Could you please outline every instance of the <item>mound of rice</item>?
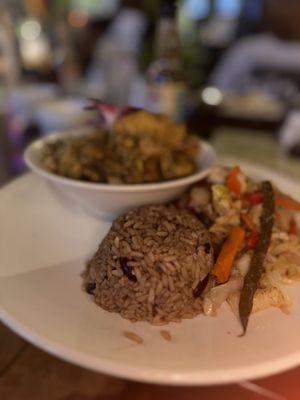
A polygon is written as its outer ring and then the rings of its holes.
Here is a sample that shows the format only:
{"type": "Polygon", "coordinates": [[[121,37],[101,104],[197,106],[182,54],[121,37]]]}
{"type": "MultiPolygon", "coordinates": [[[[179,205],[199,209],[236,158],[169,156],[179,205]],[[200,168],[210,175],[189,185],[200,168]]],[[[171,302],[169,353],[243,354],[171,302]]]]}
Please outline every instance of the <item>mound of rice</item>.
{"type": "Polygon", "coordinates": [[[109,232],[100,245],[97,252],[87,266],[84,276],[84,289],[93,296],[95,302],[107,311],[120,313],[122,317],[133,321],[146,321],[158,325],[167,323],[171,321],[178,322],[185,318],[192,318],[202,312],[202,297],[195,298],[193,292],[199,283],[211,269],[213,264],[213,251],[208,232],[199,220],[186,211],[179,211],[175,207],[157,206],[149,206],[132,210],[115,220],[109,232]]]}

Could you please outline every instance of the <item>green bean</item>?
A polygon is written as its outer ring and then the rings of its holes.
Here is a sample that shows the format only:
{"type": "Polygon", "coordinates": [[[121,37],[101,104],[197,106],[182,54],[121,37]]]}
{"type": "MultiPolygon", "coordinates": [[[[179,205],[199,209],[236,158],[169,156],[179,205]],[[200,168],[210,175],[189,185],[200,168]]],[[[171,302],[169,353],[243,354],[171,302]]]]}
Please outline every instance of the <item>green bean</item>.
{"type": "Polygon", "coordinates": [[[249,270],[245,278],[239,301],[239,314],[241,323],[243,328],[243,332],[242,337],[246,333],[249,317],[252,311],[254,295],[258,287],[261,276],[264,271],[264,261],[270,244],[273,226],[274,225],[275,205],[273,188],[269,180],[262,183],[263,204],[263,208],[260,220],[260,236],[254,249],[254,252],[250,264],[249,270]]]}

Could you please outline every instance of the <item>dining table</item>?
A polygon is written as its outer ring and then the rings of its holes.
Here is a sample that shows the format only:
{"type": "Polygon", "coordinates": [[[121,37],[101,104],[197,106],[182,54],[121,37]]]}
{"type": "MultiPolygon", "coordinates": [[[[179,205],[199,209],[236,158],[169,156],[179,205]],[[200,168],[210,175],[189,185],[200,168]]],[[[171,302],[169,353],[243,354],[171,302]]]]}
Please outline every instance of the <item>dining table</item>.
{"type": "MultiPolygon", "coordinates": [[[[179,399],[190,400],[202,399],[215,400],[227,399],[236,400],[296,400],[300,398],[300,367],[252,381],[243,381],[232,384],[211,386],[176,387],[129,381],[116,377],[106,375],[74,365],[50,354],[34,346],[0,323],[0,399],[7,400],[114,400],[123,399],[133,400],[138,399],[175,400],[179,399]]],[[[300,159],[290,157],[281,149],[276,135],[269,132],[257,131],[249,129],[220,127],[211,135],[210,140],[216,150],[220,160],[225,159],[239,160],[261,165],[296,179],[300,179],[300,159]]]]}

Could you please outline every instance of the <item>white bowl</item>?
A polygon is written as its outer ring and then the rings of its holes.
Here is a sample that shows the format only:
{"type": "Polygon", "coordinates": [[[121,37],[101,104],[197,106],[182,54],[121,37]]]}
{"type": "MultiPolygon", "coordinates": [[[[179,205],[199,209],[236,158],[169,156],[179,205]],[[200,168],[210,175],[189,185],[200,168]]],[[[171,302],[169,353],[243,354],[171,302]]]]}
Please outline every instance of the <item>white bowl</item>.
{"type": "Polygon", "coordinates": [[[34,172],[44,179],[56,190],[63,195],[63,200],[71,201],[81,205],[84,209],[100,218],[113,219],[118,215],[131,209],[138,206],[154,204],[161,204],[173,200],[192,184],[205,177],[216,162],[217,158],[214,150],[210,144],[202,141],[197,163],[199,167],[197,172],[184,178],[156,183],[134,184],[119,184],[93,183],[76,180],[59,176],[49,172],[42,167],[41,162],[41,157],[46,143],[72,134],[60,133],[55,133],[46,138],[37,140],[27,147],[24,156],[27,166],[34,172]]]}

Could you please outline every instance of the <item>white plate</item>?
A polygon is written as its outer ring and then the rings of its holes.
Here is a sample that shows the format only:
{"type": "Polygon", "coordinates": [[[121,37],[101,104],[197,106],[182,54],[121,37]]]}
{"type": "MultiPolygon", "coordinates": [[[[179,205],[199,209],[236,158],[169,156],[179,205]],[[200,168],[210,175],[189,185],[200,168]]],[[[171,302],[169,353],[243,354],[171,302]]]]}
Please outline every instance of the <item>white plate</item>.
{"type": "MultiPolygon", "coordinates": [[[[0,316],[4,323],[29,341],[49,352],[74,363],[101,372],[136,380],[159,383],[193,385],[219,384],[261,377],[287,369],[300,364],[300,296],[299,285],[295,284],[287,289],[293,300],[292,313],[288,316],[273,308],[251,317],[247,335],[242,338],[237,336],[241,333],[240,325],[225,304],[218,318],[200,317],[166,327],[171,333],[173,338],[171,342],[165,342],[159,333],[161,328],[142,323],[132,324],[115,314],[110,314],[97,307],[81,289],[80,274],[88,257],[96,250],[98,244],[109,227],[108,223],[97,220],[74,208],[64,208],[42,180],[31,173],[9,185],[0,192],[0,316]],[[138,345],[125,338],[122,334],[123,330],[132,331],[143,337],[144,344],[138,345]]],[[[287,178],[255,166],[248,165],[247,172],[259,177],[271,178],[284,190],[300,198],[300,185],[287,178]]]]}

